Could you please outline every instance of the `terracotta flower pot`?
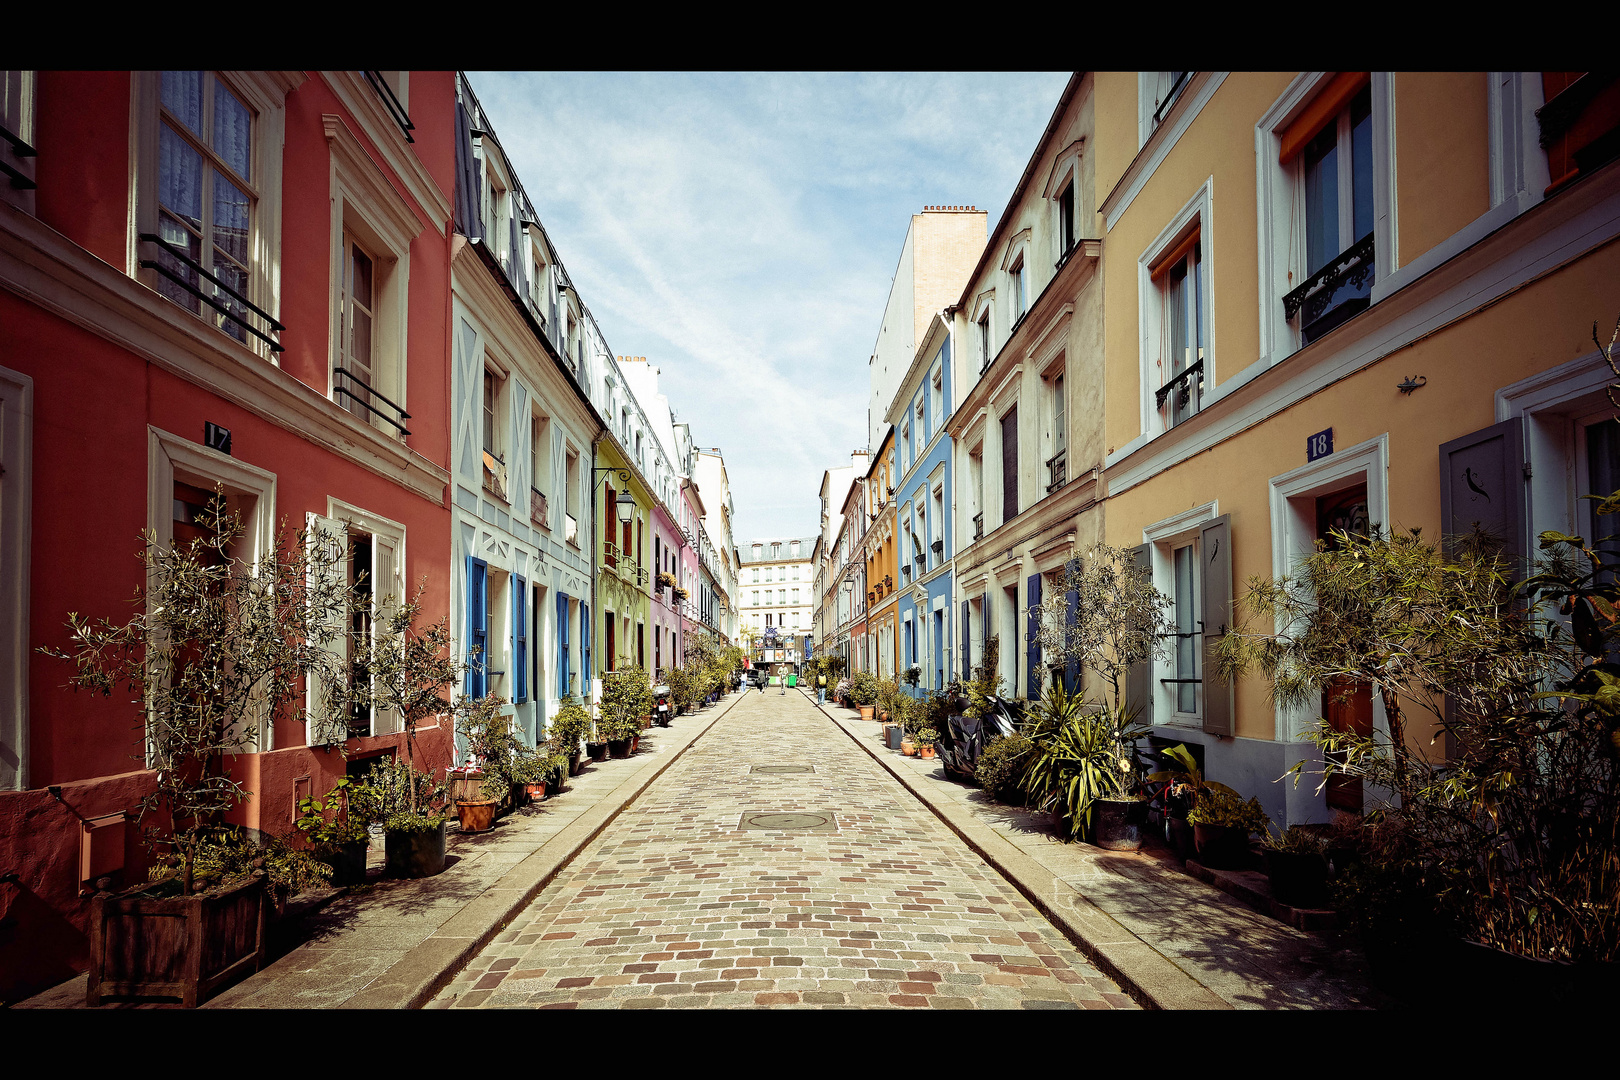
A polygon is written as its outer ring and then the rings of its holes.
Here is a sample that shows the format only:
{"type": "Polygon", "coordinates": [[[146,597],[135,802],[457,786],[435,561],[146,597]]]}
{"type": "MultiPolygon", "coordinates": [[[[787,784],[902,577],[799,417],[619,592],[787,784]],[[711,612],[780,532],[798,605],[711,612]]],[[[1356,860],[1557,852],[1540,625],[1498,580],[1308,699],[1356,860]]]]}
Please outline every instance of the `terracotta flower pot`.
{"type": "Polygon", "coordinates": [[[925,759],[932,759],[935,755],[935,747],[931,745],[927,745],[918,747],[918,756],[925,759]]]}
{"type": "Polygon", "coordinates": [[[490,799],[481,799],[472,801],[458,801],[456,805],[462,832],[479,833],[492,830],[495,816],[500,800],[490,799]]]}
{"type": "Polygon", "coordinates": [[[874,717],[875,707],[868,705],[859,705],[860,716],[862,720],[872,720],[874,717]]]}
{"type": "Polygon", "coordinates": [[[543,782],[526,784],[525,789],[527,795],[531,801],[538,801],[544,799],[547,785],[543,782]]]}
{"type": "Polygon", "coordinates": [[[914,756],[916,753],[916,746],[909,736],[905,736],[902,740],[900,748],[902,753],[906,756],[914,756]]]}

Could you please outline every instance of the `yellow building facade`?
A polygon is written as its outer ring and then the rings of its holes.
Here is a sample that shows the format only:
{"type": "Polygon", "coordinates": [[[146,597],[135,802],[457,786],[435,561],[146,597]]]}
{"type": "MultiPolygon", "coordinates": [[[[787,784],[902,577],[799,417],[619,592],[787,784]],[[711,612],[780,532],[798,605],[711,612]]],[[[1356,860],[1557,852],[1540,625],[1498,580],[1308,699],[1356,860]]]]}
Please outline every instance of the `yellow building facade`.
{"type": "MultiPolygon", "coordinates": [[[[1527,557],[1546,528],[1592,535],[1586,493],[1620,488],[1620,427],[1602,389],[1615,381],[1592,338],[1595,322],[1606,345],[1620,308],[1620,164],[1605,160],[1620,124],[1614,89],[1562,73],[1136,73],[1096,73],[1095,170],[1103,288],[1106,532],[1110,543],[1133,549],[1174,603],[1177,631],[1163,658],[1134,672],[1132,693],[1146,704],[1156,740],[1192,747],[1209,776],[1260,798],[1276,824],[1328,820],[1335,810],[1359,811],[1364,792],[1277,780],[1299,761],[1320,761],[1308,734],[1324,711],[1334,723],[1386,731],[1381,707],[1367,695],[1328,709],[1281,710],[1258,678],[1229,687],[1212,678],[1206,656],[1250,578],[1282,576],[1332,527],[1459,533],[1477,521],[1503,535],[1512,554],[1527,557]]],[[[1415,751],[1433,754],[1431,730],[1409,733],[1415,751]]]]}
{"type": "Polygon", "coordinates": [[[895,431],[891,425],[879,446],[868,473],[865,487],[871,521],[863,542],[868,594],[867,629],[872,671],[882,678],[894,678],[898,663],[898,599],[897,517],[894,496],[898,481],[895,469],[894,451],[895,431]]]}

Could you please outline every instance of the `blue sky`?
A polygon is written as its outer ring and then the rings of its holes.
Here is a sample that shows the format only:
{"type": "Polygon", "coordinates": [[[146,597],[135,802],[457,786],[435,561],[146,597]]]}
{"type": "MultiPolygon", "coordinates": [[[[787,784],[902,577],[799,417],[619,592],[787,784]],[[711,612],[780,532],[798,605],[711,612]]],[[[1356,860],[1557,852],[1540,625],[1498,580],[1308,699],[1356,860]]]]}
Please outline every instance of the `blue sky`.
{"type": "Polygon", "coordinates": [[[987,211],[993,228],[1067,81],[1067,73],[741,74],[472,72],[468,77],[573,280],[616,355],[647,355],[679,420],[689,422],[697,445],[723,449],[736,508],[734,539],[812,535],[818,527],[820,474],[866,443],[867,367],[911,215],[932,204],[970,204],[987,211]]]}

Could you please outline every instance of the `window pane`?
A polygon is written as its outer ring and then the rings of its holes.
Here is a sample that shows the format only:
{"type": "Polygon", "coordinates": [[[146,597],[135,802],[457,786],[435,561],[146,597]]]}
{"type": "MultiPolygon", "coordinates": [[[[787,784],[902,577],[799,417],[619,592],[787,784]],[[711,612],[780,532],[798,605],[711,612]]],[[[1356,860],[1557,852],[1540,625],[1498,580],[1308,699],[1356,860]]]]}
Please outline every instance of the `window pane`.
{"type": "Polygon", "coordinates": [[[1352,146],[1354,241],[1358,241],[1373,230],[1373,198],[1370,108],[1370,89],[1359,94],[1351,106],[1352,146]]]}
{"type": "Polygon", "coordinates": [[[244,180],[250,178],[251,112],[217,78],[214,82],[215,90],[212,145],[215,152],[244,180]]]}
{"type": "MultiPolygon", "coordinates": [[[[197,236],[169,215],[160,213],[159,233],[168,244],[187,252],[193,260],[200,261],[200,242],[197,236]]],[[[198,298],[166,277],[158,275],[156,285],[158,291],[178,304],[194,312],[200,311],[201,304],[198,298]]],[[[156,261],[182,280],[194,286],[198,285],[198,276],[193,269],[172,256],[165,250],[159,249],[156,261]]]]}
{"type": "Polygon", "coordinates": [[[172,114],[196,134],[202,136],[202,99],[203,73],[199,71],[164,71],[162,75],[161,93],[163,104],[172,114]]]}
{"type": "MultiPolygon", "coordinates": [[[[1175,656],[1175,679],[1196,679],[1195,661],[1197,638],[1193,635],[1196,630],[1196,604],[1193,575],[1193,547],[1176,548],[1174,558],[1177,633],[1175,656]]],[[[1176,682],[1177,712],[1192,713],[1196,711],[1196,684],[1188,682],[1176,682]]]]}
{"type": "MultiPolygon", "coordinates": [[[[247,271],[227,261],[216,259],[212,272],[224,283],[239,293],[246,295],[249,285],[247,271]]],[[[247,319],[247,309],[241,302],[210,285],[208,290],[240,319],[247,319]]],[[[228,334],[245,343],[247,335],[245,329],[236,322],[220,317],[219,324],[228,334]]]]}
{"type": "Polygon", "coordinates": [[[1338,234],[1337,143],[1337,124],[1331,123],[1307,145],[1305,156],[1307,276],[1314,274],[1341,251],[1338,234]]]}
{"type": "Polygon", "coordinates": [[[355,300],[368,309],[373,309],[372,294],[373,262],[357,245],[351,248],[353,270],[351,284],[352,294],[355,300]]]}
{"type": "Polygon", "coordinates": [[[249,231],[251,206],[247,196],[218,170],[214,170],[213,183],[213,242],[222,251],[238,263],[245,265],[249,262],[249,231]]]}
{"type": "Polygon", "coordinates": [[[1169,333],[1169,347],[1164,381],[1167,382],[1186,368],[1186,352],[1188,341],[1188,293],[1186,277],[1186,262],[1181,262],[1171,269],[1168,276],[1169,286],[1168,309],[1169,333]]]}
{"type": "Polygon", "coordinates": [[[161,128],[159,155],[159,202],[162,207],[186,221],[192,228],[200,231],[202,226],[202,161],[200,155],[177,134],[166,125],[161,128]]]}

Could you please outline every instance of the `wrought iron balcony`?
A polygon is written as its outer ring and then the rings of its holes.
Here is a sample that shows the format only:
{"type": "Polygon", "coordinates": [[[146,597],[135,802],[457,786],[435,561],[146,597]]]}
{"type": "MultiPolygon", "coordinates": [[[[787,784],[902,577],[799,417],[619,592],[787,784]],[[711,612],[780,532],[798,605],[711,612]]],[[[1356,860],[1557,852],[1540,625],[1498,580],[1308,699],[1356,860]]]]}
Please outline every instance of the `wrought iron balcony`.
{"type": "Polygon", "coordinates": [[[549,528],[548,511],[548,497],[538,489],[531,486],[531,499],[530,508],[532,524],[544,528],[549,528]]]}
{"type": "Polygon", "coordinates": [[[506,497],[507,473],[505,461],[487,449],[483,450],[483,488],[504,501],[506,497]]]}
{"type": "MultiPolygon", "coordinates": [[[[282,345],[248,320],[248,313],[258,316],[269,330],[279,333],[286,329],[282,324],[191,258],[187,252],[171,245],[156,233],[139,233],[139,240],[155,244],[167,255],[213,285],[216,291],[212,296],[158,260],[139,259],[139,266],[154,271],[216,310],[243,333],[250,333],[262,340],[276,353],[285,351],[282,345]],[[222,294],[237,302],[246,311],[239,311],[219,298],[222,294]]],[[[229,328],[221,327],[236,336],[229,328]]]]}
{"type": "Polygon", "coordinates": [[[1283,297],[1285,315],[1290,320],[1299,314],[1303,340],[1308,343],[1368,306],[1370,302],[1370,282],[1375,276],[1374,234],[1369,233],[1283,297]],[[1346,286],[1350,294],[1334,300],[1346,286]]]}
{"type": "Polygon", "coordinates": [[[404,107],[378,71],[365,70],[363,74],[381,100],[385,108],[401,129],[407,142],[414,143],[414,138],[411,134],[415,127],[404,107]]]}
{"type": "Polygon", "coordinates": [[[972,517],[973,527],[973,540],[976,542],[982,539],[984,534],[984,515],[982,511],[972,517]]]}
{"type": "Polygon", "coordinates": [[[1201,356],[1198,361],[1182,371],[1156,391],[1156,406],[1163,412],[1166,407],[1166,401],[1173,393],[1175,397],[1172,406],[1166,415],[1166,427],[1172,427],[1177,423],[1198,412],[1201,406],[1204,362],[1201,356]]]}
{"type": "Polygon", "coordinates": [[[1066,449],[1060,451],[1051,458],[1047,459],[1046,464],[1049,474],[1049,482],[1046,488],[1047,493],[1051,493],[1062,487],[1066,480],[1066,449]]]}
{"type": "Polygon", "coordinates": [[[348,369],[341,367],[334,367],[335,384],[333,391],[334,395],[344,395],[346,402],[345,407],[357,406],[364,409],[373,417],[391,425],[403,435],[412,434],[400,421],[410,419],[410,414],[382,395],[348,369]],[[393,415],[376,407],[372,402],[380,402],[393,411],[393,415]]]}

